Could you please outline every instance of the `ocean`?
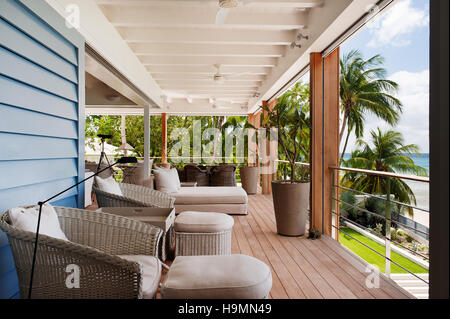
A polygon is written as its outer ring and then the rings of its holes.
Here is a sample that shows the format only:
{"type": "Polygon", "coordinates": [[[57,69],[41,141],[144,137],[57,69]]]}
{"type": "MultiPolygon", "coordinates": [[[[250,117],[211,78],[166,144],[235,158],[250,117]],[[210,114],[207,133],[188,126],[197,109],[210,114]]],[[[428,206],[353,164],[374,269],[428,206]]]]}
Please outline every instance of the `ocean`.
{"type": "MultiPolygon", "coordinates": [[[[429,210],[429,183],[419,182],[406,180],[405,181],[412,190],[415,195],[417,203],[417,207],[429,210]]],[[[418,155],[410,155],[415,164],[424,168],[429,171],[429,153],[422,153],[418,155]]],[[[429,213],[425,212],[421,210],[414,209],[414,215],[413,219],[417,222],[429,228],[429,213]]],[[[348,159],[351,155],[347,153],[344,155],[344,159],[348,159]]]]}

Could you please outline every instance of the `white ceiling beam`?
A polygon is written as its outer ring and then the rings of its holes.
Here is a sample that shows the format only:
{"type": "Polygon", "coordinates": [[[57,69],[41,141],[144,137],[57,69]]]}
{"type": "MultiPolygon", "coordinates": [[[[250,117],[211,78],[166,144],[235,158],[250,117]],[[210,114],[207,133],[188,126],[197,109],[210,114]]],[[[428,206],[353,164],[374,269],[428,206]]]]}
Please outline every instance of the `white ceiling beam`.
{"type": "Polygon", "coordinates": [[[238,89],[247,90],[251,90],[255,91],[258,90],[258,86],[251,86],[233,85],[229,83],[226,83],[222,85],[209,84],[211,85],[199,85],[197,86],[188,84],[184,85],[176,84],[178,85],[171,85],[169,84],[163,85],[160,87],[164,90],[216,90],[214,89],[221,90],[240,90],[238,89]]]}
{"type": "MultiPolygon", "coordinates": [[[[194,1],[190,0],[95,0],[98,5],[110,5],[133,6],[154,6],[177,7],[207,6],[217,8],[218,6],[218,0],[198,0],[194,1]]],[[[286,8],[311,8],[323,5],[323,0],[278,0],[280,1],[272,0],[255,0],[245,5],[248,7],[261,7],[268,8],[272,7],[279,8],[281,7],[286,8]]],[[[240,1],[240,5],[243,5],[243,1],[240,1]]]]}
{"type": "MultiPolygon", "coordinates": [[[[193,85],[212,85],[216,83],[211,79],[209,80],[204,80],[198,79],[196,80],[190,80],[188,84],[187,82],[183,80],[176,80],[172,81],[164,80],[159,80],[155,81],[161,86],[171,85],[188,85],[186,84],[193,85]]],[[[258,86],[262,83],[259,81],[253,81],[249,80],[237,81],[228,80],[224,82],[229,84],[233,82],[241,86],[258,86]]]]}
{"type": "Polygon", "coordinates": [[[250,94],[255,93],[256,89],[247,89],[245,88],[237,90],[235,89],[224,89],[216,88],[218,89],[208,88],[195,89],[189,88],[185,88],[187,89],[177,90],[177,92],[183,93],[204,94],[216,93],[218,94],[222,93],[227,94],[250,94]]]}
{"type": "MultiPolygon", "coordinates": [[[[170,81],[171,79],[176,81],[181,80],[191,81],[189,80],[212,80],[213,75],[194,74],[173,74],[170,73],[166,74],[155,74],[152,76],[155,81],[164,80],[170,81]]],[[[249,81],[247,80],[256,81],[265,81],[265,75],[251,75],[244,74],[240,76],[226,81],[249,81]]]]}
{"type": "Polygon", "coordinates": [[[117,29],[127,43],[173,43],[196,44],[224,44],[231,45],[235,44],[240,45],[289,45],[295,39],[296,31],[289,30],[283,31],[266,30],[262,32],[258,30],[240,30],[218,29],[200,29],[178,28],[159,28],[155,29],[149,28],[125,27],[118,27],[117,29]]]}
{"type": "Polygon", "coordinates": [[[307,14],[303,11],[298,11],[274,14],[270,12],[254,12],[248,11],[244,12],[236,8],[232,9],[228,15],[225,24],[219,26],[215,24],[215,19],[218,8],[195,8],[185,7],[182,11],[177,8],[171,8],[155,7],[151,8],[138,6],[102,6],[103,12],[108,19],[114,26],[149,27],[169,27],[192,28],[214,28],[218,29],[229,28],[247,28],[261,30],[291,30],[305,28],[307,20],[307,14]]]}
{"type": "Polygon", "coordinates": [[[185,57],[163,56],[140,56],[140,61],[145,65],[211,65],[218,64],[232,66],[250,66],[271,67],[275,67],[277,64],[277,58],[263,57],[197,57],[193,56],[185,57]]]}
{"type": "MultiPolygon", "coordinates": [[[[153,75],[164,74],[182,75],[195,74],[209,75],[211,76],[216,73],[216,69],[212,66],[179,66],[181,65],[173,66],[160,66],[157,65],[153,66],[146,66],[147,70],[153,75]]],[[[271,68],[267,67],[249,66],[221,66],[221,73],[226,75],[243,72],[249,72],[249,74],[258,75],[266,75],[270,73],[271,68]]]]}
{"type": "Polygon", "coordinates": [[[224,56],[239,57],[243,56],[266,57],[281,57],[285,54],[286,46],[273,46],[235,45],[222,45],[200,44],[192,45],[194,44],[162,44],[140,43],[130,43],[129,45],[133,51],[139,56],[168,56],[166,55],[175,56],[224,56]]]}

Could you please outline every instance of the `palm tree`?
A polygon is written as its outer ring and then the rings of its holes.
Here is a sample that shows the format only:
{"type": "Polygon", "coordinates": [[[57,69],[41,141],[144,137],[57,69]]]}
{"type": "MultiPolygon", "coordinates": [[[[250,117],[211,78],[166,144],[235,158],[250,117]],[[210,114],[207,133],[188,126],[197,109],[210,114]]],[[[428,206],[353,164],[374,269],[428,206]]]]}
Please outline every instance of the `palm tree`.
{"type": "MultiPolygon", "coordinates": [[[[426,176],[429,172],[424,168],[416,165],[409,155],[417,155],[419,149],[417,145],[413,144],[404,145],[404,140],[401,133],[390,130],[383,133],[378,127],[376,131],[371,131],[371,137],[372,147],[366,142],[360,139],[356,142],[360,148],[352,153],[352,157],[344,162],[347,167],[388,172],[412,174],[422,176],[426,176]]],[[[341,182],[344,186],[357,190],[372,194],[387,194],[387,181],[385,177],[363,174],[352,173],[350,172],[344,175],[341,182]]],[[[414,194],[410,187],[402,180],[398,178],[390,178],[390,192],[394,199],[403,203],[416,205],[416,199],[414,194]]],[[[413,212],[412,208],[407,207],[407,212],[412,216],[413,212]]]]}
{"type": "Polygon", "coordinates": [[[363,59],[361,53],[357,50],[352,50],[344,56],[340,63],[340,87],[341,109],[343,116],[342,125],[340,131],[340,141],[342,141],[345,130],[347,127],[347,135],[341,157],[341,163],[346,149],[350,133],[354,131],[357,138],[362,137],[364,132],[364,118],[367,113],[371,113],[382,119],[390,125],[394,125],[398,122],[400,114],[402,111],[402,105],[400,101],[392,95],[398,90],[398,84],[385,78],[386,74],[386,70],[380,66],[384,63],[384,59],[380,55],[376,55],[367,60],[363,59]]]}

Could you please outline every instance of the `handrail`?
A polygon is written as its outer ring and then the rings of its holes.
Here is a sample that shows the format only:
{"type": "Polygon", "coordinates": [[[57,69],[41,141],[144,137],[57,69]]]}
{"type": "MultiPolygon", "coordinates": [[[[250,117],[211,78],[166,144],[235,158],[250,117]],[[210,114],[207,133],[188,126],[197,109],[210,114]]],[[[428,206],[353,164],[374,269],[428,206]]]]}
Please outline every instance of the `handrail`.
{"type": "MultiPolygon", "coordinates": [[[[407,229],[427,235],[429,234],[408,226],[391,218],[391,209],[390,205],[393,203],[399,205],[421,210],[429,213],[429,210],[393,200],[390,195],[391,191],[390,187],[391,183],[391,179],[402,179],[419,182],[430,183],[429,178],[425,177],[398,174],[393,172],[387,172],[354,168],[333,166],[328,166],[332,171],[332,194],[331,199],[332,203],[332,207],[339,203],[374,216],[384,219],[385,223],[386,234],[380,236],[384,238],[385,246],[385,254],[374,251],[386,259],[385,268],[385,272],[389,277],[391,270],[391,262],[416,277],[418,276],[395,262],[391,258],[391,244],[397,244],[391,238],[391,233],[390,231],[392,223],[396,224],[407,229]],[[345,187],[338,184],[335,179],[337,171],[342,171],[375,176],[385,177],[387,182],[386,189],[386,197],[379,195],[371,194],[345,187]],[[364,208],[342,201],[339,196],[339,189],[354,192],[375,198],[380,199],[385,201],[385,216],[370,211],[364,208]]],[[[341,229],[340,221],[345,221],[368,231],[366,227],[339,214],[337,210],[330,209],[330,215],[334,215],[338,218],[331,226],[349,236],[361,244],[369,248],[371,248],[351,236],[341,229]]],[[[428,261],[429,257],[407,247],[400,245],[400,247],[428,261]]],[[[427,283],[424,279],[418,278],[427,283]]]]}
{"type": "Polygon", "coordinates": [[[360,169],[344,167],[329,166],[330,169],[353,172],[358,173],[362,173],[366,174],[371,175],[386,177],[391,177],[409,180],[429,183],[429,179],[430,178],[411,175],[404,175],[395,173],[379,171],[371,170],[360,169]]]}

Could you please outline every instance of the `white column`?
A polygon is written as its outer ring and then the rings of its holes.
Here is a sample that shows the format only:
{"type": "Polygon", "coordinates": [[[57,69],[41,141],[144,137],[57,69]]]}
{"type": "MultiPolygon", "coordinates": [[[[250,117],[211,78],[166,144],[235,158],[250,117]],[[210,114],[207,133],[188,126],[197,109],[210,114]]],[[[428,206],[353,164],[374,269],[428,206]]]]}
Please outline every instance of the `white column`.
{"type": "Polygon", "coordinates": [[[150,123],[150,118],[149,105],[145,105],[144,108],[144,173],[147,179],[150,175],[150,123]]]}

